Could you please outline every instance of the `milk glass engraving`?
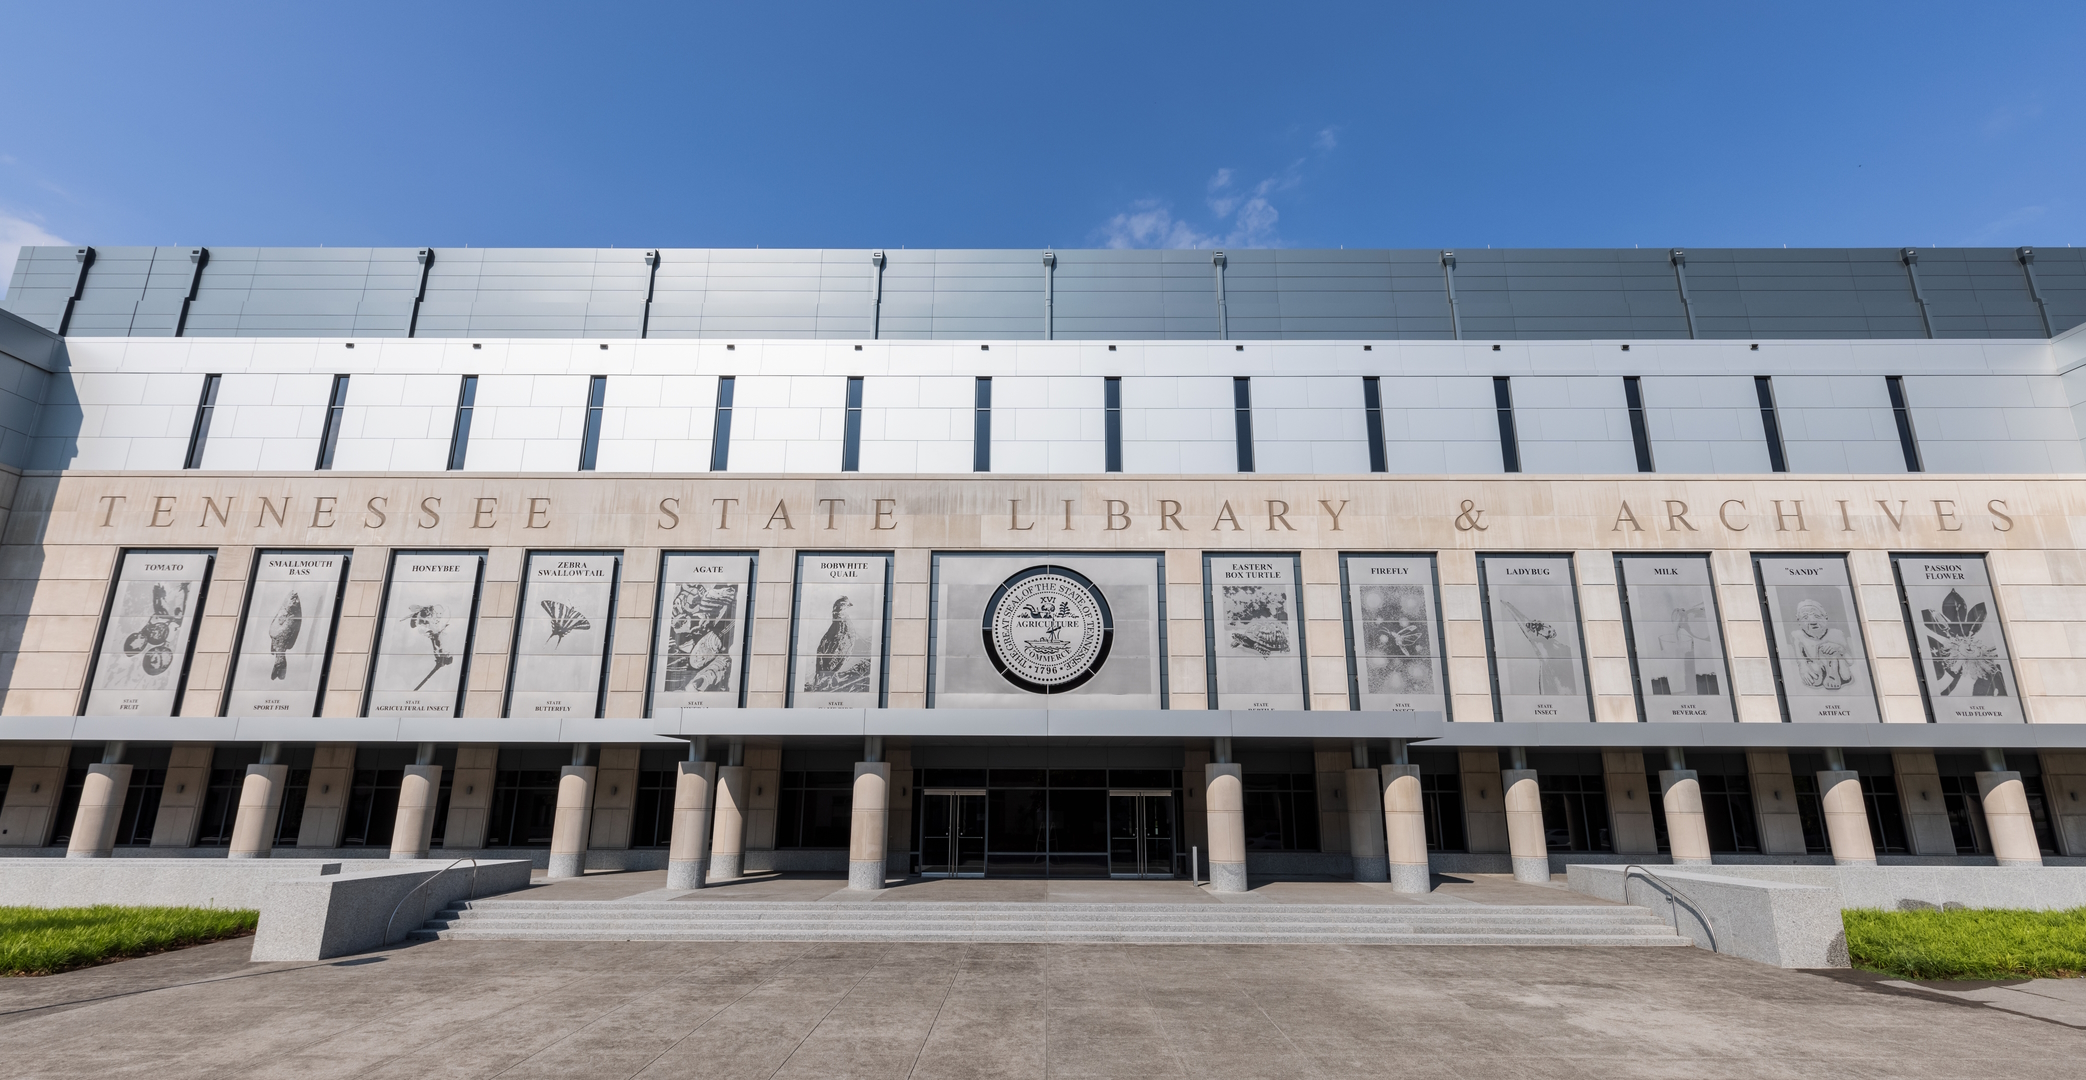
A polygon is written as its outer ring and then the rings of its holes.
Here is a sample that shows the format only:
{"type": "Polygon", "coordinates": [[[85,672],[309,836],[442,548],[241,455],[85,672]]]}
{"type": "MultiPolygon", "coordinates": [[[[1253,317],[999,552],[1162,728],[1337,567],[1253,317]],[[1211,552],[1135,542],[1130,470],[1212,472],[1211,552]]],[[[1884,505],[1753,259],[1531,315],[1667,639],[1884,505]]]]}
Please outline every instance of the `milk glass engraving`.
{"type": "Polygon", "coordinates": [[[1506,721],[1591,721],[1574,576],[1569,556],[1481,556],[1479,564],[1499,719],[1506,721]]]}
{"type": "Polygon", "coordinates": [[[530,554],[524,573],[524,585],[515,641],[508,715],[539,717],[598,716],[603,674],[612,630],[613,600],[619,560],[615,554],[564,554],[539,552],[530,554]]]}
{"type": "Polygon", "coordinates": [[[1626,634],[1637,681],[1641,713],[1646,721],[1718,722],[1736,720],[1730,692],[1724,646],[1709,561],[1705,556],[1642,557],[1630,556],[1616,559],[1623,593],[1626,634]]]}
{"type": "Polygon", "coordinates": [[[662,558],[660,609],[653,662],[652,706],[655,710],[679,708],[733,708],[741,703],[746,636],[751,607],[753,557],[742,555],[714,556],[697,553],[670,553],[662,558]]]}
{"type": "Polygon", "coordinates": [[[1786,715],[1791,722],[1876,722],[1881,720],[1859,623],[1858,610],[1844,557],[1756,557],[1770,644],[1786,715]]]}
{"type": "Polygon", "coordinates": [[[350,556],[344,552],[263,551],[256,556],[253,581],[226,706],[226,716],[316,716],[327,671],[328,655],[341,587],[350,556]]]}
{"type": "Polygon", "coordinates": [[[92,716],[118,715],[171,716],[177,712],[179,693],[186,675],[195,622],[213,561],[211,553],[134,551],[124,555],[113,590],[84,714],[92,716]]]}

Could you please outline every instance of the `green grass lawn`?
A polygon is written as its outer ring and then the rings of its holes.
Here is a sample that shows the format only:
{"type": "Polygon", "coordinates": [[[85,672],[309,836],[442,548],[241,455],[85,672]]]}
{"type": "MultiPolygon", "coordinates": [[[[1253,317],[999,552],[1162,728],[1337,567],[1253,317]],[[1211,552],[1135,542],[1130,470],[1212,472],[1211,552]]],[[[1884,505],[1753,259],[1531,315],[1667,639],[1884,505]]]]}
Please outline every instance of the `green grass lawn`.
{"type": "Polygon", "coordinates": [[[126,907],[105,905],[67,908],[0,907],[0,976],[41,975],[243,935],[256,927],[258,912],[250,911],[178,907],[126,907]]]}
{"type": "Polygon", "coordinates": [[[1917,911],[1849,910],[1842,912],[1852,966],[1911,979],[2009,979],[2043,977],[2078,977],[2086,973],[2086,908],[2055,911],[1976,909],[1917,911]]]}

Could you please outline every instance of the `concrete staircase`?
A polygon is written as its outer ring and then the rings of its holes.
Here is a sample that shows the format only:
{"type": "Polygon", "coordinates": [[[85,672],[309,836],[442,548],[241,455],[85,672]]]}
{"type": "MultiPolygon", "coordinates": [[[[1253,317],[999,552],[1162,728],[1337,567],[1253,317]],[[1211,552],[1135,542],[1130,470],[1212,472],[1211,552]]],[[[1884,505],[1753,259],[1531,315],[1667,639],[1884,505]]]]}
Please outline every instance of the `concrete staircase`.
{"type": "Polygon", "coordinates": [[[1692,943],[1646,909],[1632,906],[1592,906],[992,903],[679,901],[675,900],[557,901],[496,898],[459,903],[413,934],[417,939],[476,940],[1082,943],[1295,943],[1571,946],[1684,946],[1692,943]]]}

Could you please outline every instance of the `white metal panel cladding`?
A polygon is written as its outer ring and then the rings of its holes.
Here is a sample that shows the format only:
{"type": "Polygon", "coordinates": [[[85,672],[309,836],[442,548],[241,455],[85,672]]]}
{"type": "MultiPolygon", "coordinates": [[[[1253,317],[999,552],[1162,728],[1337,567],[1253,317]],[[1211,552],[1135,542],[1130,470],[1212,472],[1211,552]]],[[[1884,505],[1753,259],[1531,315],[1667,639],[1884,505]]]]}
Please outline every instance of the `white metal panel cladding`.
{"type": "Polygon", "coordinates": [[[1981,556],[1901,555],[1892,556],[1929,718],[1938,722],[2000,723],[2025,721],[2010,653],[1985,559],[1981,556]]]}
{"type": "Polygon", "coordinates": [[[939,708],[1165,709],[1161,556],[1157,554],[1095,555],[978,555],[945,553],[936,555],[932,623],[930,705],[939,708]],[[1086,578],[1104,595],[1112,621],[1113,639],[1101,668],[1091,679],[1073,689],[1045,695],[1014,687],[994,669],[985,644],[987,605],[1001,584],[1025,569],[1047,565],[1068,569],[1086,578]]]}
{"type": "Polygon", "coordinates": [[[1756,557],[1755,561],[1771,652],[1786,719],[1792,722],[1872,722],[1881,720],[1853,588],[1844,556],[1756,557]]]}
{"type": "Polygon", "coordinates": [[[890,576],[893,556],[888,553],[800,553],[798,557],[789,689],[791,706],[803,708],[875,708],[884,705],[887,685],[890,576]]]}
{"type": "Polygon", "coordinates": [[[1591,721],[1592,716],[1574,573],[1570,555],[1531,555],[1527,556],[1479,556],[1479,573],[1497,719],[1513,722],[1591,721]]]}
{"type": "Polygon", "coordinates": [[[225,716],[316,717],[326,679],[350,555],[344,551],[262,551],[257,553],[225,707],[225,716]]]}
{"type": "Polygon", "coordinates": [[[1297,555],[1204,555],[1205,629],[1208,652],[1210,708],[1254,710],[1306,710],[1309,706],[1297,555]]]}
{"type": "Polygon", "coordinates": [[[745,662],[749,653],[755,559],[752,555],[669,552],[662,557],[661,590],[656,620],[650,703],[651,712],[684,708],[735,708],[745,701],[745,662]]]}
{"type": "Polygon", "coordinates": [[[1347,556],[1343,557],[1350,671],[1354,682],[1355,708],[1406,714],[1419,719],[1446,720],[1448,699],[1438,584],[1434,556],[1347,556]]]}
{"type": "Polygon", "coordinates": [[[186,681],[194,638],[194,629],[214,561],[213,551],[131,551],[124,554],[110,597],[83,714],[91,716],[172,716],[178,713],[180,693],[186,681]]]}
{"type": "Polygon", "coordinates": [[[614,553],[532,552],[528,558],[509,671],[510,684],[506,714],[512,716],[599,716],[604,694],[607,658],[611,643],[621,556],[614,553]]]}
{"type": "Polygon", "coordinates": [[[380,624],[365,713],[375,717],[454,716],[459,714],[476,622],[476,610],[484,560],[483,552],[425,552],[395,551],[380,624]]]}
{"type": "Polygon", "coordinates": [[[1623,555],[1617,559],[1626,634],[1642,720],[1662,722],[1700,722],[1735,721],[1727,658],[1709,559],[1698,555],[1662,556],[1623,555]]]}

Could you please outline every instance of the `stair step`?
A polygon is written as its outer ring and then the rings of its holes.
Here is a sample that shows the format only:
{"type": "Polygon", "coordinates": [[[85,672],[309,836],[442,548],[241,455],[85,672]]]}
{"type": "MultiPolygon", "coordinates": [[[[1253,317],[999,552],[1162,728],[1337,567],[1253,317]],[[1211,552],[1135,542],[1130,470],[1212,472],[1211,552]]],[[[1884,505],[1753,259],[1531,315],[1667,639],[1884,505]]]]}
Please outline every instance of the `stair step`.
{"type": "Polygon", "coordinates": [[[1060,930],[990,933],[973,930],[939,930],[896,928],[837,931],[830,929],[797,931],[682,927],[663,932],[633,933],[611,930],[563,929],[522,934],[468,929],[421,929],[411,935],[418,940],[673,941],[766,941],[789,942],[844,941],[933,943],[938,942],[1192,944],[1350,944],[1505,945],[1564,947],[1652,947],[1690,946],[1693,942],[1675,935],[1632,935],[1582,932],[1566,934],[1445,933],[1358,932],[1346,933],[1245,931],[1215,935],[1199,930],[1178,931],[1137,930],[1112,933],[1100,930],[1060,930]]]}

